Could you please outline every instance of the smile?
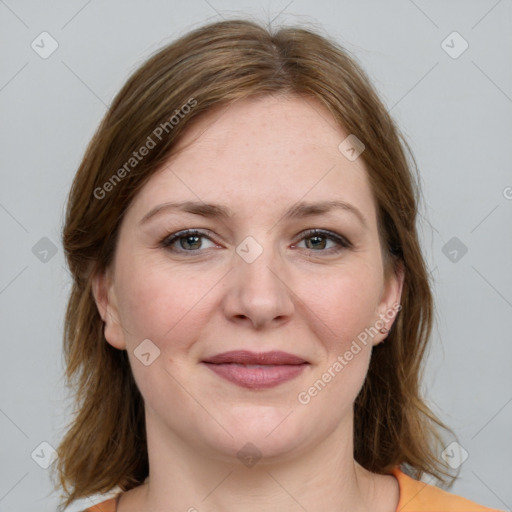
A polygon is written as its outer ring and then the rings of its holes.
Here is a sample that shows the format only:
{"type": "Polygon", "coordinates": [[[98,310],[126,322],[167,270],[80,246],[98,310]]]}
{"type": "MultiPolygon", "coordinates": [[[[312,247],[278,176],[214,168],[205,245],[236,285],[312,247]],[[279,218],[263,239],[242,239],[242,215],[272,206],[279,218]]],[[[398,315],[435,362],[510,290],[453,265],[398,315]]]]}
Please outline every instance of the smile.
{"type": "Polygon", "coordinates": [[[304,370],[308,363],[304,363],[291,365],[248,365],[236,363],[221,363],[217,364],[211,363],[204,363],[207,367],[219,376],[242,387],[254,389],[275,387],[300,375],[304,370]]]}

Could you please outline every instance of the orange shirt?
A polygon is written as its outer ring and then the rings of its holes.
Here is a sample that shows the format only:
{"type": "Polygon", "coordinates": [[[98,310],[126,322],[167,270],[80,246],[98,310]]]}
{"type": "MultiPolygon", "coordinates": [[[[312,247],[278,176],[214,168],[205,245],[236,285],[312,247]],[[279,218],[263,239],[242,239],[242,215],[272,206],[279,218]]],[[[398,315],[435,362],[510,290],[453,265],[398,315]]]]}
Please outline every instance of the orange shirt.
{"type": "Polygon", "coordinates": [[[395,468],[392,473],[398,480],[400,491],[400,497],[396,512],[499,512],[498,510],[485,507],[459,496],[452,494],[437,487],[414,479],[402,472],[399,468],[395,468]]]}
{"type": "MultiPolygon", "coordinates": [[[[456,495],[452,494],[437,487],[414,479],[402,472],[399,468],[395,468],[391,473],[397,478],[400,491],[400,497],[396,512],[501,512],[496,509],[487,508],[476,503],[456,495]]],[[[116,512],[117,499],[120,495],[119,493],[117,496],[92,507],[83,512],[116,512]]]]}

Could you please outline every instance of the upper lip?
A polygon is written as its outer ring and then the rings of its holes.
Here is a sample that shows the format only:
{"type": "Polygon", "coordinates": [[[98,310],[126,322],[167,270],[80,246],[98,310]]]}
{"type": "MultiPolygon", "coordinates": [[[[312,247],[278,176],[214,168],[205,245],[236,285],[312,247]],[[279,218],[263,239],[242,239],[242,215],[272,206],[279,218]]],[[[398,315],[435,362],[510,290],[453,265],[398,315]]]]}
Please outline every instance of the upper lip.
{"type": "Polygon", "coordinates": [[[272,351],[257,353],[244,350],[235,350],[231,351],[220,353],[206,359],[202,362],[216,364],[229,363],[233,363],[253,365],[295,365],[307,363],[303,358],[292,354],[281,351],[272,351]]]}

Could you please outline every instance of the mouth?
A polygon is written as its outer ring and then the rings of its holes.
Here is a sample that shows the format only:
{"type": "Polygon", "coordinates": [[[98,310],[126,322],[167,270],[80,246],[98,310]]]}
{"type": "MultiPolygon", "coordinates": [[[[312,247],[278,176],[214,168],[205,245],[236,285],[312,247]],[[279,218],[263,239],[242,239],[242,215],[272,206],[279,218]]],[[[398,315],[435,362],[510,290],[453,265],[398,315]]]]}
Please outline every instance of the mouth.
{"type": "Polygon", "coordinates": [[[252,389],[262,389],[277,386],[300,375],[310,363],[295,355],[279,351],[275,351],[260,353],[255,353],[247,351],[231,351],[216,355],[201,362],[218,376],[242,387],[252,389]]]}

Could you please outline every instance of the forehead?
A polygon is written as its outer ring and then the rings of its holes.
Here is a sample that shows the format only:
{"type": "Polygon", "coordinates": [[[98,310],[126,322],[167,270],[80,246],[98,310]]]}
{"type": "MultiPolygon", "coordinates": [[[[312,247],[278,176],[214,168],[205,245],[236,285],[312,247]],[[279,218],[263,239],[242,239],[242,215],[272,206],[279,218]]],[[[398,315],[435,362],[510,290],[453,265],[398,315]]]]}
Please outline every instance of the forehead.
{"type": "Polygon", "coordinates": [[[263,212],[262,208],[270,207],[273,211],[280,205],[284,208],[297,201],[344,200],[353,202],[371,218],[375,216],[375,207],[364,164],[361,158],[351,161],[339,150],[339,145],[349,135],[340,127],[327,109],[317,101],[297,96],[267,96],[236,101],[203,115],[186,128],[171,157],[141,190],[134,202],[137,210],[142,211],[159,203],[177,199],[224,203],[229,202],[231,209],[263,212]]]}

